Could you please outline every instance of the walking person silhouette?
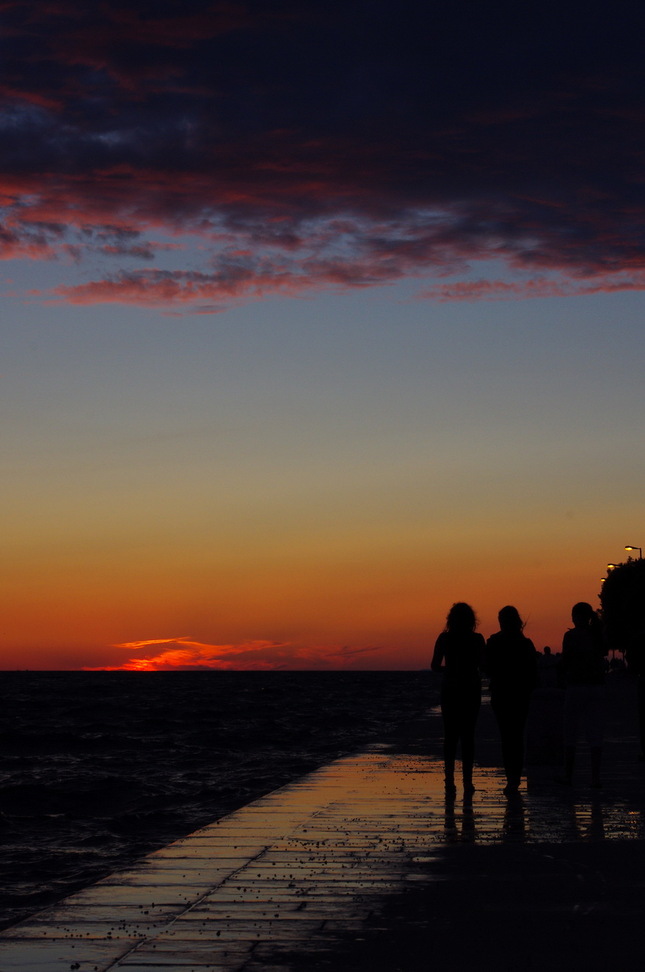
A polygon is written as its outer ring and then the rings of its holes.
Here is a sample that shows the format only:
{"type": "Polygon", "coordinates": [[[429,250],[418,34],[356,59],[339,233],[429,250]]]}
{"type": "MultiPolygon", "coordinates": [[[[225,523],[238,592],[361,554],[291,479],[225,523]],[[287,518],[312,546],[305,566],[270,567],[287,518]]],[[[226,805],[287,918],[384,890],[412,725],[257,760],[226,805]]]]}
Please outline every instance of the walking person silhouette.
{"type": "Polygon", "coordinates": [[[458,745],[461,744],[461,758],[464,796],[471,796],[475,789],[472,780],[474,760],[474,740],[475,728],[481,702],[481,669],[485,646],[484,636],[476,632],[477,618],[471,606],[464,602],[456,602],[451,608],[447,616],[445,629],[439,636],[435,644],[431,667],[434,672],[443,672],[443,682],[441,692],[441,708],[444,731],[444,743],[445,791],[448,798],[456,796],[455,765],[458,745]]]}
{"type": "Polygon", "coordinates": [[[579,602],[572,607],[573,628],[566,631],[562,643],[561,671],[566,687],[564,710],[564,773],[557,781],[568,785],[572,784],[577,740],[582,729],[590,746],[591,765],[591,787],[601,788],[600,773],[604,715],[605,656],[607,651],[598,617],[591,605],[586,602],[579,602]]]}
{"type": "Polygon", "coordinates": [[[490,691],[491,703],[500,732],[503,762],[506,778],[506,785],[503,792],[507,797],[517,793],[521,779],[524,761],[524,740],[531,695],[538,682],[537,655],[532,641],[523,634],[524,624],[518,610],[509,604],[498,612],[499,631],[489,638],[486,646],[485,669],[490,679],[490,691]]]}

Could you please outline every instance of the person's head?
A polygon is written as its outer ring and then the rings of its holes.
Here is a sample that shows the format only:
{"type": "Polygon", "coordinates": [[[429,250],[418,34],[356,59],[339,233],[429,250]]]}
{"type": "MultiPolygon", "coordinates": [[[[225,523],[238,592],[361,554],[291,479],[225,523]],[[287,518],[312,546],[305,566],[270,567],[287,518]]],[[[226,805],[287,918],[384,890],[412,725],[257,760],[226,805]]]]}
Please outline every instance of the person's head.
{"type": "Polygon", "coordinates": [[[571,614],[573,623],[575,627],[584,627],[589,626],[596,617],[593,607],[588,602],[578,602],[573,606],[571,614]]]}
{"type": "Polygon", "coordinates": [[[521,618],[517,609],[513,606],[507,605],[500,610],[498,614],[498,620],[501,632],[512,634],[515,633],[521,633],[524,627],[524,623],[521,618]]]}
{"type": "Polygon", "coordinates": [[[471,606],[464,602],[456,602],[451,608],[446,619],[446,630],[450,632],[471,632],[475,630],[478,622],[474,611],[471,606]]]}

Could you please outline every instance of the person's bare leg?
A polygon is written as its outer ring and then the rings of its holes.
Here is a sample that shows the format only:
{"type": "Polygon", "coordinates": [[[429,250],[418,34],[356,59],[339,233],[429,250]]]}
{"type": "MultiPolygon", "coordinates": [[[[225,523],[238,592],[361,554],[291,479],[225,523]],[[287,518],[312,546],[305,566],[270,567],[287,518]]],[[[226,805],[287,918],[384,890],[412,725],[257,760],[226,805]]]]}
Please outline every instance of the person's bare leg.
{"type": "Polygon", "coordinates": [[[474,758],[474,721],[472,726],[468,726],[466,731],[462,734],[461,740],[462,748],[462,771],[464,795],[469,795],[473,793],[475,789],[472,778],[473,774],[474,758]]]}
{"type": "Polygon", "coordinates": [[[602,787],[600,772],[602,752],[601,747],[597,746],[598,747],[592,747],[590,752],[591,758],[591,787],[598,789],[602,787]]]}
{"type": "Polygon", "coordinates": [[[456,792],[454,777],[455,771],[455,761],[456,747],[447,741],[444,743],[444,783],[446,796],[454,796],[456,792]]]}
{"type": "Polygon", "coordinates": [[[464,759],[462,761],[462,771],[464,795],[472,794],[475,790],[472,779],[473,771],[473,761],[464,759]]]}
{"type": "Polygon", "coordinates": [[[567,785],[571,785],[572,781],[575,761],[575,747],[571,746],[566,746],[565,748],[563,773],[560,776],[556,777],[557,782],[567,785]]]}

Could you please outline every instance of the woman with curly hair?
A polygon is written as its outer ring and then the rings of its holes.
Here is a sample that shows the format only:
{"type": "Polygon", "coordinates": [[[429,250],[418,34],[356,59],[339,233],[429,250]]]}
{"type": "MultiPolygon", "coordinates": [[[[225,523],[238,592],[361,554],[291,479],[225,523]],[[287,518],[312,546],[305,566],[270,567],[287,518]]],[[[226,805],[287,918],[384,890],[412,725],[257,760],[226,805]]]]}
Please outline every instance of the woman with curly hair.
{"type": "Polygon", "coordinates": [[[471,606],[463,602],[456,602],[451,608],[447,616],[445,630],[437,637],[431,667],[434,672],[443,672],[443,681],[441,693],[441,707],[444,731],[445,795],[450,798],[457,795],[454,776],[457,748],[461,743],[461,755],[464,795],[469,797],[474,791],[472,779],[474,759],[474,732],[481,702],[481,668],[485,646],[484,637],[476,632],[477,618],[471,606]]]}

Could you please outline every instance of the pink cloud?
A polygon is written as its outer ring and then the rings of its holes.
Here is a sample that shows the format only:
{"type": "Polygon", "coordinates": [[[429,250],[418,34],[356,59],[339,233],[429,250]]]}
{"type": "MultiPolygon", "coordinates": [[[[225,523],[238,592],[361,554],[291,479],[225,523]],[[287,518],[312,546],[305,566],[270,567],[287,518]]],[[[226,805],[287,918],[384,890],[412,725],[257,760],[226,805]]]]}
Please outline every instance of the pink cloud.
{"type": "Polygon", "coordinates": [[[490,301],[585,295],[633,290],[645,290],[645,270],[636,274],[622,273],[601,277],[591,280],[583,280],[578,277],[553,279],[539,278],[513,282],[498,280],[457,281],[438,285],[426,289],[417,295],[421,299],[435,300],[439,302],[464,301],[490,301]]]}
{"type": "Polygon", "coordinates": [[[357,657],[371,656],[380,651],[379,647],[343,648],[304,646],[266,640],[255,640],[238,644],[210,644],[196,641],[186,636],[176,638],[144,640],[114,645],[114,648],[130,652],[143,650],[144,654],[131,656],[121,664],[84,669],[91,670],[157,671],[217,669],[222,670],[261,670],[294,669],[315,670],[319,669],[351,667],[357,657]]]}

